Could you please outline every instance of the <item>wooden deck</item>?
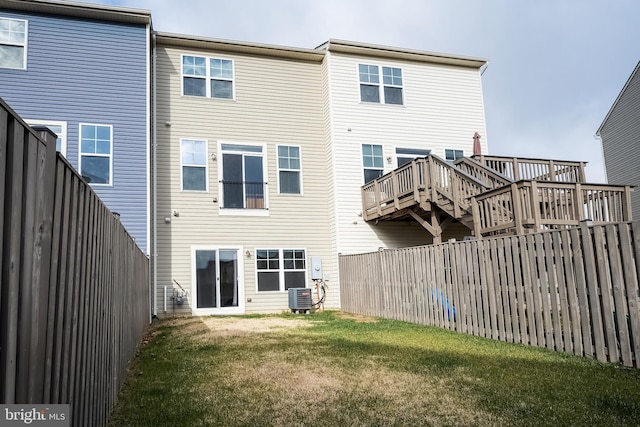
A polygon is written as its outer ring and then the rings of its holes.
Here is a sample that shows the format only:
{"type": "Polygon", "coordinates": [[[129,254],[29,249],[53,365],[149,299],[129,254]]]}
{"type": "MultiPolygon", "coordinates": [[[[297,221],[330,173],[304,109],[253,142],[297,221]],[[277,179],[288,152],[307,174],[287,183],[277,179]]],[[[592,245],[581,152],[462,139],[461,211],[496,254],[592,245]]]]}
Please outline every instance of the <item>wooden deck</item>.
{"type": "Polygon", "coordinates": [[[509,234],[523,234],[546,229],[556,229],[577,226],[581,221],[590,220],[597,224],[631,221],[630,186],[618,186],[584,183],[584,162],[575,162],[535,159],[522,159],[492,156],[480,156],[460,159],[453,164],[433,155],[423,158],[419,158],[362,186],[363,218],[367,221],[416,220],[433,235],[435,244],[439,242],[443,229],[455,220],[469,228],[476,237],[509,234]]]}

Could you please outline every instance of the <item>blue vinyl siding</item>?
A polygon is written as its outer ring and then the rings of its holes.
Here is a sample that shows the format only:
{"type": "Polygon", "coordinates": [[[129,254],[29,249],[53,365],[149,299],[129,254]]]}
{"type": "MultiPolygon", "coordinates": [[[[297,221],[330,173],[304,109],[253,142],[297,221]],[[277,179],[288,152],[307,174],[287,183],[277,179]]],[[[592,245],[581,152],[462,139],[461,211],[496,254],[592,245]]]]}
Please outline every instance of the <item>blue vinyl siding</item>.
{"type": "Polygon", "coordinates": [[[44,15],[21,13],[0,9],[0,16],[28,20],[27,70],[0,69],[0,96],[25,119],[67,121],[67,158],[74,167],[78,168],[78,136],[80,123],[113,125],[113,186],[92,186],[97,193],[110,209],[120,213],[122,222],[141,248],[146,251],[148,222],[147,189],[147,130],[149,120],[147,116],[147,75],[148,71],[147,50],[148,39],[145,26],[44,15]]]}

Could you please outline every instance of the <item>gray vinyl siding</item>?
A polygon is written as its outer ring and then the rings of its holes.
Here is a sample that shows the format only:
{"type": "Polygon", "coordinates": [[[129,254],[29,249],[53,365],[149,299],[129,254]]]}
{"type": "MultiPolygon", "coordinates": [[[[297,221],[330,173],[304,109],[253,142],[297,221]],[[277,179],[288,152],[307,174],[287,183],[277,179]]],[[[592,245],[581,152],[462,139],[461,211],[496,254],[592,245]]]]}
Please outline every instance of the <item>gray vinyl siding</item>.
{"type": "Polygon", "coordinates": [[[0,95],[22,118],[46,121],[62,121],[67,123],[67,144],[66,157],[74,167],[78,168],[78,136],[80,123],[113,125],[113,165],[112,186],[93,186],[95,191],[111,210],[119,212],[122,223],[143,250],[147,250],[148,217],[147,186],[148,173],[147,158],[148,136],[148,39],[146,26],[78,19],[69,17],[21,13],[0,9],[0,17],[28,20],[27,70],[0,69],[0,95]]]}
{"type": "Polygon", "coordinates": [[[636,187],[632,195],[633,219],[640,219],[640,63],[639,63],[600,129],[600,136],[602,140],[607,179],[609,184],[622,185],[632,185],[636,187]]]}
{"type": "MultiPolygon", "coordinates": [[[[327,174],[322,98],[321,64],[233,53],[182,49],[160,45],[157,52],[158,142],[157,160],[158,164],[158,297],[156,301],[159,315],[171,315],[164,312],[164,286],[171,286],[174,279],[193,294],[192,247],[199,246],[241,248],[240,265],[245,312],[278,312],[289,309],[287,292],[257,292],[255,249],[305,249],[307,258],[307,286],[312,285],[309,263],[311,256],[322,256],[323,268],[329,278],[337,277],[337,259],[330,246],[327,174]],[[222,160],[219,145],[220,141],[241,144],[263,144],[268,186],[268,216],[237,216],[220,214],[219,170],[222,160]],[[181,53],[234,60],[235,71],[235,100],[203,98],[181,95],[181,53]],[[208,192],[181,191],[180,138],[203,139],[208,142],[208,192]],[[303,195],[278,195],[277,145],[300,145],[301,151],[303,195]],[[216,153],[216,161],[209,157],[216,153]],[[173,216],[174,210],[179,212],[179,216],[173,216]],[[251,255],[245,256],[247,249],[251,255]]],[[[337,307],[339,299],[338,288],[330,281],[330,293],[327,300],[327,307],[337,307]]],[[[178,313],[190,314],[193,301],[189,298],[189,303],[179,308],[178,313]]]]}

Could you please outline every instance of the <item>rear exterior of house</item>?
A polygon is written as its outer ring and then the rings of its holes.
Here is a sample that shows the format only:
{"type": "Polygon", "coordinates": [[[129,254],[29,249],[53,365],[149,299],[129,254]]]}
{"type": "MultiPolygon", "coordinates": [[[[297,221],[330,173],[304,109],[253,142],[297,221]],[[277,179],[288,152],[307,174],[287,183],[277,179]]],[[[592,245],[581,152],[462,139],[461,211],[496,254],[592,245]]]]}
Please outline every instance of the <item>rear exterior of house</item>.
{"type": "MultiPolygon", "coordinates": [[[[325,68],[325,85],[328,121],[327,140],[331,164],[331,199],[332,233],[335,237],[335,252],[344,254],[365,252],[379,249],[420,245],[431,243],[431,236],[417,221],[394,221],[364,222],[362,214],[361,186],[366,183],[418,157],[434,154],[448,161],[473,154],[473,136],[475,132],[486,137],[486,130],[480,69],[487,63],[482,59],[472,58],[335,40],[331,40],[321,47],[326,51],[325,68]]],[[[460,238],[471,233],[469,229],[458,223],[448,226],[443,238],[460,238]]],[[[486,154],[487,146],[485,137],[481,139],[481,150],[486,154]]]]}
{"type": "Polygon", "coordinates": [[[119,213],[121,221],[143,251],[148,247],[150,207],[149,197],[150,101],[150,39],[151,21],[150,12],[130,9],[92,5],[67,4],[40,0],[2,0],[0,4],[0,96],[30,124],[47,126],[58,135],[58,151],[79,171],[110,209],[119,213]]]}
{"type": "Polygon", "coordinates": [[[602,123],[596,134],[601,140],[608,184],[623,185],[632,185],[636,187],[635,191],[631,193],[633,217],[640,219],[640,166],[640,119],[640,61],[636,66],[602,123]]]}
{"type": "Polygon", "coordinates": [[[337,257],[331,248],[322,88],[322,52],[310,50],[232,42],[158,33],[156,37],[157,207],[157,233],[156,310],[159,316],[183,313],[200,315],[282,311],[288,308],[288,288],[314,287],[310,271],[311,257],[320,257],[329,288],[326,307],[339,307],[339,292],[332,280],[337,274],[337,257]],[[187,300],[180,298],[183,288],[187,300]]]}

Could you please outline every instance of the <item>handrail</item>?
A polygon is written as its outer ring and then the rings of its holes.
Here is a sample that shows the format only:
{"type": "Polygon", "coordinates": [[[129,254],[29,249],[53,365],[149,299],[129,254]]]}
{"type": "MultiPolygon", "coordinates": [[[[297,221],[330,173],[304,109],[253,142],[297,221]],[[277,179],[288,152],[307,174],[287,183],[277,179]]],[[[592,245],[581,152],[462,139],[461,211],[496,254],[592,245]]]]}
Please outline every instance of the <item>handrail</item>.
{"type": "Polygon", "coordinates": [[[587,162],[528,158],[522,158],[498,156],[478,155],[471,158],[486,166],[491,168],[514,181],[525,180],[550,181],[553,182],[586,182],[584,169],[587,162]]]}
{"type": "Polygon", "coordinates": [[[492,189],[501,187],[509,184],[514,181],[487,166],[469,157],[462,157],[454,162],[454,165],[475,178],[484,183],[490,188],[492,189]]]}

